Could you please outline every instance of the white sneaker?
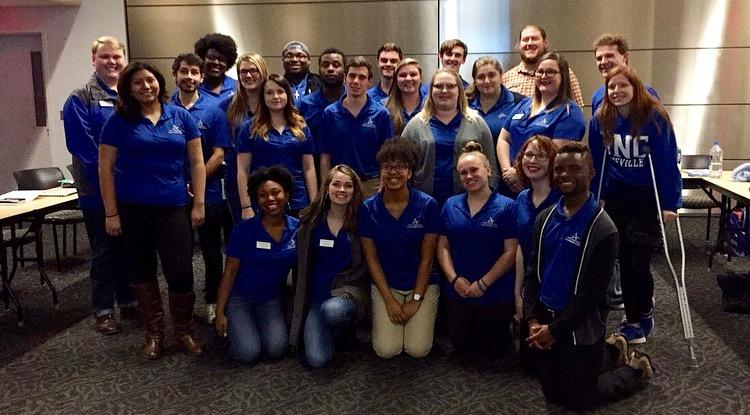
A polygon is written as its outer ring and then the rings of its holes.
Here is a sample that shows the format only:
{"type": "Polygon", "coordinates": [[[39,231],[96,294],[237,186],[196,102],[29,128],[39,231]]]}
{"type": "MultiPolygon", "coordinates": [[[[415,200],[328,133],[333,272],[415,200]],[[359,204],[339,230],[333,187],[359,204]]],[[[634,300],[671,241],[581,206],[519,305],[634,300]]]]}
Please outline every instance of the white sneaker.
{"type": "Polygon", "coordinates": [[[205,308],[206,312],[205,315],[207,324],[213,324],[214,321],[216,316],[216,305],[214,304],[206,304],[205,308]]]}

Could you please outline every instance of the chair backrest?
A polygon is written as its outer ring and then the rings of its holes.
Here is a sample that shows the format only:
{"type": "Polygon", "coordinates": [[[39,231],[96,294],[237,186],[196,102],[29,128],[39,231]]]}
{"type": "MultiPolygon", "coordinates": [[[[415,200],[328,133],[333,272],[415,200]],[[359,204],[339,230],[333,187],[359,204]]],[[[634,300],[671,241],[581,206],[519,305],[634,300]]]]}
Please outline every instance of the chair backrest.
{"type": "Polygon", "coordinates": [[[60,168],[56,167],[46,167],[44,168],[40,168],[15,171],[13,174],[19,190],[44,190],[59,186],[60,185],[59,181],[64,179],[64,176],[60,168]]]}
{"type": "Polygon", "coordinates": [[[701,155],[682,155],[681,157],[680,168],[684,170],[689,169],[708,169],[710,165],[711,157],[712,156],[703,154],[701,155]]]}

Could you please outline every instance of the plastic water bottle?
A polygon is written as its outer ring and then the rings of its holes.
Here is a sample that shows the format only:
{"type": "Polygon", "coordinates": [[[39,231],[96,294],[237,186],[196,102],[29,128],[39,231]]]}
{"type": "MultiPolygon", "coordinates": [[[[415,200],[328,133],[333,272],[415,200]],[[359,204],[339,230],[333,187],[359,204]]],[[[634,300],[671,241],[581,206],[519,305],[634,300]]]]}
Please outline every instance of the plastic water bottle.
{"type": "Polygon", "coordinates": [[[723,151],[719,145],[718,141],[714,141],[714,143],[710,150],[710,155],[709,178],[721,178],[723,169],[723,151]]]}

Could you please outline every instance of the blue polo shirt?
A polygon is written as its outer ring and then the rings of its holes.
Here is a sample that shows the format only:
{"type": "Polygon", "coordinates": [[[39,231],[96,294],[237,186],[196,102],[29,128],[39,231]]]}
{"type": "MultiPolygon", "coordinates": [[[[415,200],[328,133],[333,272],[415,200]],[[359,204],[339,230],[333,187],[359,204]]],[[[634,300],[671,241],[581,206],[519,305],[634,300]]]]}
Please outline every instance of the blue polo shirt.
{"type": "Polygon", "coordinates": [[[306,95],[307,89],[308,77],[307,75],[302,78],[300,82],[295,84],[290,79],[285,77],[289,82],[290,86],[291,86],[294,97],[294,101],[295,107],[300,99],[306,95]]]}
{"type": "MultiPolygon", "coordinates": [[[[599,107],[602,103],[604,99],[605,90],[605,86],[602,85],[593,93],[592,98],[592,115],[594,115],[599,107]]],[[[658,100],[661,100],[656,90],[650,86],[646,85],[646,89],[652,96],[658,100]]]]}
{"type": "Polygon", "coordinates": [[[225,74],[222,84],[220,92],[218,94],[210,90],[206,87],[203,81],[199,86],[199,92],[206,94],[212,98],[216,99],[217,104],[221,101],[227,98],[232,97],[236,93],[238,81],[234,79],[226,75],[225,74]]]}
{"type": "Polygon", "coordinates": [[[503,127],[511,134],[510,161],[514,160],[526,140],[530,137],[536,135],[543,135],[553,139],[568,139],[580,142],[586,131],[586,122],[582,110],[570,99],[567,104],[560,105],[554,109],[541,111],[533,117],[531,115],[532,97],[527,97],[518,104],[507,119],[503,127]]]}
{"type": "MultiPolygon", "coordinates": [[[[204,161],[207,162],[213,153],[213,148],[223,148],[225,151],[231,147],[228,121],[225,114],[218,106],[214,105],[215,101],[207,98],[203,94],[199,94],[199,97],[192,107],[186,110],[191,114],[195,120],[197,125],[201,132],[201,143],[204,161]]],[[[205,199],[205,203],[212,204],[222,203],[222,198],[221,176],[215,174],[206,178],[205,199]]],[[[182,107],[178,96],[172,99],[172,103],[177,106],[182,107]]],[[[187,180],[190,180],[189,169],[189,163],[186,163],[187,180]]]]}
{"type": "MultiPolygon", "coordinates": [[[[405,127],[408,122],[421,111],[423,107],[427,96],[420,87],[419,97],[420,95],[419,103],[417,107],[410,113],[407,112],[406,109],[402,109],[403,126],[405,127]]],[[[387,106],[387,102],[389,98],[388,96],[380,101],[380,104],[385,107],[387,106]]]]}
{"type": "Polygon", "coordinates": [[[382,103],[383,99],[387,99],[389,95],[389,91],[383,91],[380,85],[379,81],[375,86],[371,87],[367,92],[368,97],[375,102],[382,103]]]}
{"type": "Polygon", "coordinates": [[[530,257],[536,217],[540,212],[558,201],[562,195],[559,190],[553,188],[542,203],[537,207],[534,206],[532,195],[532,189],[526,189],[519,193],[516,200],[517,206],[517,225],[518,239],[525,261],[530,257]]]}
{"type": "Polygon", "coordinates": [[[237,259],[241,262],[231,292],[231,296],[240,296],[254,303],[262,303],[273,299],[280,298],[282,287],[290,270],[296,261],[296,243],[295,238],[299,220],[287,215],[285,228],[278,243],[271,237],[262,225],[260,214],[248,220],[243,221],[235,225],[226,248],[226,256],[237,259]]]}
{"type": "Polygon", "coordinates": [[[303,96],[298,102],[298,109],[300,113],[305,119],[307,124],[310,129],[315,146],[316,155],[320,153],[321,139],[321,130],[323,111],[331,104],[325,96],[322,90],[303,96]]]}
{"type": "Polygon", "coordinates": [[[511,115],[516,105],[515,101],[515,97],[511,91],[504,86],[501,86],[501,91],[499,99],[490,109],[486,114],[482,109],[479,93],[473,100],[469,102],[469,107],[476,110],[480,114],[487,124],[490,129],[493,138],[493,142],[497,143],[498,136],[504,125],[508,116],[511,115]]]}
{"type": "MultiPolygon", "coordinates": [[[[237,135],[241,126],[249,120],[251,120],[254,114],[249,109],[243,117],[239,127],[237,127],[233,130],[230,133],[231,146],[225,150],[225,155],[224,159],[225,167],[225,173],[224,177],[225,181],[225,187],[228,193],[229,192],[237,188],[237,164],[236,157],[237,135]]],[[[219,102],[219,106],[226,114],[233,97],[228,97],[219,102]]]]}
{"type": "Polygon", "coordinates": [[[281,134],[273,128],[269,128],[267,141],[258,135],[250,136],[251,122],[247,122],[239,129],[238,138],[237,153],[252,153],[250,171],[254,171],[260,167],[268,167],[279,164],[288,169],[293,176],[295,185],[292,198],[289,202],[291,209],[296,210],[306,207],[309,201],[304,180],[302,159],[304,155],[312,155],[314,151],[314,145],[310,135],[309,128],[304,127],[304,139],[300,140],[294,136],[287,125],[281,134]]]}
{"type": "Polygon", "coordinates": [[[326,219],[322,218],[312,232],[311,248],[313,252],[312,281],[310,293],[310,302],[317,305],[330,298],[334,277],[338,274],[351,266],[352,258],[352,235],[342,228],[335,237],[330,231],[326,219]]]}
{"type": "MultiPolygon", "coordinates": [[[[377,193],[363,202],[359,215],[359,232],[361,237],[372,239],[377,249],[378,258],[389,286],[394,289],[408,291],[413,290],[415,286],[418,267],[421,257],[421,247],[425,234],[439,234],[440,224],[440,212],[436,202],[430,195],[410,187],[409,201],[401,216],[397,219],[392,216],[383,203],[382,193],[377,193]]],[[[436,269],[432,270],[429,284],[436,284],[438,280],[436,269]]]]}
{"type": "Polygon", "coordinates": [[[598,210],[598,206],[594,196],[590,195],[588,201],[570,219],[564,215],[564,198],[559,199],[553,213],[546,226],[542,238],[542,262],[540,266],[541,284],[540,299],[545,306],[557,312],[561,311],[566,308],[577,276],[580,259],[585,245],[589,224],[598,210]]]}
{"type": "Polygon", "coordinates": [[[355,118],[343,105],[344,95],[341,99],[327,107],[323,113],[321,129],[321,153],[329,154],[331,158],[331,165],[348,164],[364,180],[379,176],[379,167],[376,159],[376,155],[382,144],[388,139],[392,138],[394,134],[392,123],[388,111],[381,105],[368,98],[366,103],[355,118]]]}
{"type": "Polygon", "coordinates": [[[65,133],[66,144],[68,151],[84,165],[86,183],[75,183],[78,190],[78,204],[83,208],[103,208],[99,185],[98,164],[99,142],[101,130],[106,120],[113,114],[118,96],[117,92],[111,89],[94,74],[82,89],[74,91],[65,102],[63,109],[63,121],[65,133]]]}
{"type": "MultiPolygon", "coordinates": [[[[450,245],[450,255],[457,274],[473,282],[478,280],[490,270],[504,252],[504,241],[510,239],[516,239],[516,203],[511,199],[493,192],[482,208],[472,218],[467,201],[467,193],[448,198],[441,212],[442,227],[441,234],[447,238],[450,245]]],[[[515,269],[511,268],[490,286],[480,298],[461,298],[444,278],[444,291],[449,298],[473,304],[482,305],[504,303],[514,303],[515,269]]]]}
{"type": "Polygon", "coordinates": [[[447,198],[453,195],[453,189],[455,142],[456,136],[464,116],[459,112],[447,125],[433,116],[430,120],[430,127],[435,143],[435,168],[433,190],[432,196],[435,198],[439,205],[443,205],[447,198]]]}
{"type": "Polygon", "coordinates": [[[201,133],[192,116],[183,108],[163,103],[161,115],[155,126],[145,116],[131,123],[118,114],[112,115],[104,124],[101,135],[101,143],[116,147],[118,151],[115,166],[115,182],[118,200],[148,205],[171,206],[183,206],[188,204],[188,199],[184,172],[187,158],[187,141],[200,138],[201,133]]]}

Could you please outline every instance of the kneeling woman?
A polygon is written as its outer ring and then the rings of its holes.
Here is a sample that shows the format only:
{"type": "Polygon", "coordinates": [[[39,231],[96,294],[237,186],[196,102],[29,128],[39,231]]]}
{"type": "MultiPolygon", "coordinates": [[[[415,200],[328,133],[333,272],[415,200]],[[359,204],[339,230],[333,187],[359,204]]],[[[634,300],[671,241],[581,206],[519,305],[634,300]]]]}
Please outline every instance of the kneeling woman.
{"type": "Polygon", "coordinates": [[[489,186],[490,163],[479,144],[471,142],[464,146],[463,154],[458,158],[457,169],[461,184],[467,193],[450,197],[442,209],[441,217],[443,225],[438,244],[438,260],[448,282],[444,284],[444,292],[447,297],[448,332],[457,353],[463,355],[473,355],[480,352],[490,357],[502,357],[511,351],[510,325],[514,312],[514,264],[517,246],[516,231],[516,205],[514,201],[493,191],[489,186]]]}
{"type": "Polygon", "coordinates": [[[402,350],[413,357],[423,357],[429,353],[432,346],[439,293],[438,278],[433,266],[439,227],[439,209],[436,201],[430,196],[407,185],[419,158],[418,149],[405,138],[397,138],[385,142],[377,155],[382,185],[382,190],[365,201],[359,214],[359,228],[367,266],[373,281],[371,289],[373,322],[372,341],[374,350],[380,357],[389,358],[400,354],[402,350]]]}
{"type": "Polygon", "coordinates": [[[232,359],[245,363],[254,362],[263,352],[271,358],[281,357],[286,351],[288,332],[284,316],[282,300],[282,286],[296,259],[296,244],[294,240],[299,220],[285,214],[285,207],[293,192],[294,182],[292,175],[284,167],[274,166],[269,168],[261,167],[249,176],[248,191],[252,203],[259,208],[259,215],[237,225],[234,229],[226,250],[227,257],[224,274],[218,292],[215,326],[218,335],[229,338],[229,355],[232,359]]]}
{"type": "Polygon", "coordinates": [[[302,212],[300,226],[297,237],[298,261],[298,273],[295,283],[295,296],[289,343],[292,349],[296,348],[300,336],[303,336],[305,361],[313,367],[322,367],[332,359],[334,350],[334,337],[338,334],[354,335],[354,323],[364,318],[369,304],[368,281],[360,243],[356,234],[357,214],[363,198],[361,183],[355,172],[347,165],[337,165],[328,172],[320,192],[311,205],[302,212]]]}

